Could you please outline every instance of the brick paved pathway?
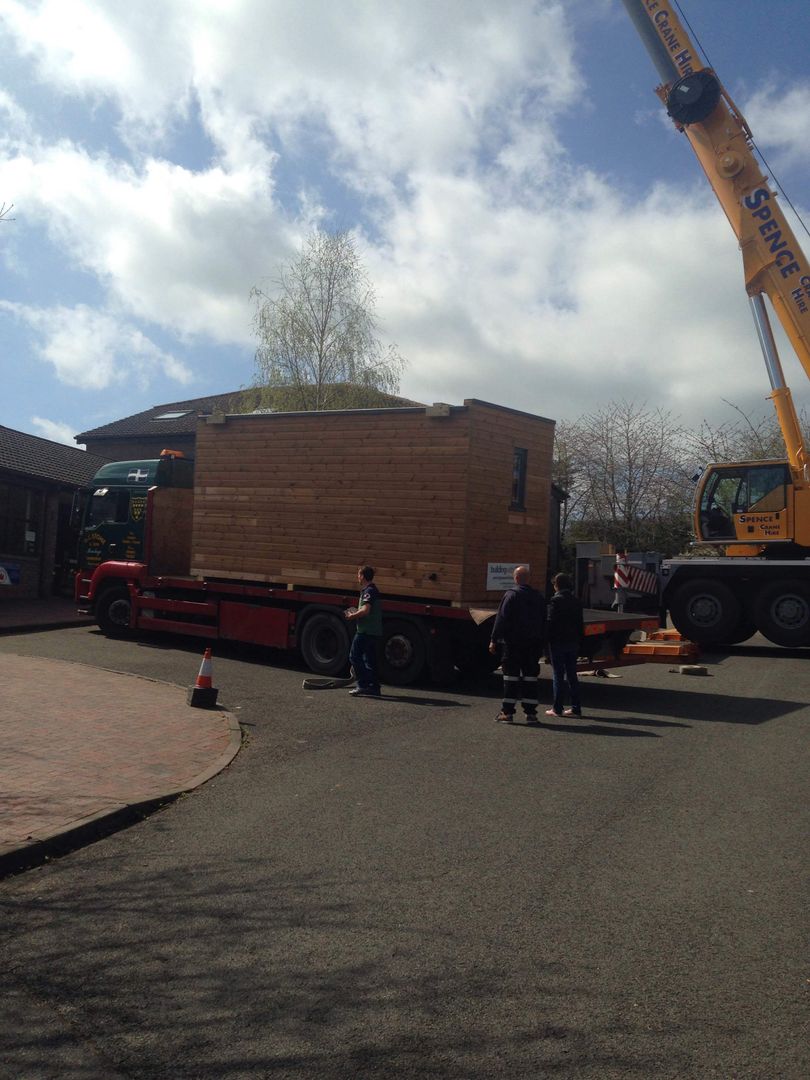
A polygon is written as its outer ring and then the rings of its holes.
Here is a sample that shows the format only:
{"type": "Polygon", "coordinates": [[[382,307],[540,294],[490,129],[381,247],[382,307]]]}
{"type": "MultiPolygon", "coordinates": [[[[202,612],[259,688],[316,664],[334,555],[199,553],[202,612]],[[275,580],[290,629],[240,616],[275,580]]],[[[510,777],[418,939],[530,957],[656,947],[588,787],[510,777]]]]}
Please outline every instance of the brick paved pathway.
{"type": "Polygon", "coordinates": [[[0,861],[135,805],[193,789],[224,768],[239,750],[240,734],[237,722],[227,712],[188,707],[184,688],[69,662],[0,654],[0,683],[3,705],[0,715],[0,861]]]}

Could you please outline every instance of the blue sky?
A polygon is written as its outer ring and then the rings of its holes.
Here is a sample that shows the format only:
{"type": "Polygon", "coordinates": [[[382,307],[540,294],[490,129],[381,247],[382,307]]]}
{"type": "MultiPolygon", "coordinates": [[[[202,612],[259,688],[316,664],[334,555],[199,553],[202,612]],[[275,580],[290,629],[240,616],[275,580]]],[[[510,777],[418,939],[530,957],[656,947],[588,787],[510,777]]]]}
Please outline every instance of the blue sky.
{"type": "MultiPolygon", "coordinates": [[[[688,425],[733,418],[724,398],[758,416],[768,412],[767,382],[747,307],[737,244],[684,139],[675,132],[653,92],[657,75],[618,0],[564,3],[547,0],[409,0],[395,3],[249,0],[142,0],[137,6],[106,0],[0,0],[0,203],[13,203],[12,219],[0,223],[0,424],[67,442],[79,432],[158,404],[235,389],[252,381],[254,346],[250,290],[291,259],[312,226],[353,228],[378,294],[381,333],[408,361],[400,392],[425,402],[477,397],[569,421],[611,399],[625,398],[668,410],[688,425]]],[[[682,0],[682,8],[804,220],[810,218],[810,9],[805,0],[682,0]]],[[[799,407],[810,404],[807,378],[786,347],[783,363],[799,407]]]]}

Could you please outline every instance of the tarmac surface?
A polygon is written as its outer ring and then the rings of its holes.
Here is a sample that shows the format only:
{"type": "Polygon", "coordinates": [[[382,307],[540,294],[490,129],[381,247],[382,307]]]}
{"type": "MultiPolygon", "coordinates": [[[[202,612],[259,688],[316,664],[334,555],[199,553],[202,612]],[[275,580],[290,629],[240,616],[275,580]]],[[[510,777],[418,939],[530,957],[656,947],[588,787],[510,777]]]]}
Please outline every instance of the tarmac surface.
{"type": "MultiPolygon", "coordinates": [[[[0,654],[0,685],[3,689],[3,708],[0,720],[0,876],[25,868],[112,827],[118,827],[182,793],[198,787],[228,765],[240,748],[241,734],[237,721],[224,710],[192,708],[186,703],[186,688],[155,680],[55,659],[0,654]]],[[[69,600],[55,598],[39,601],[4,601],[0,606],[0,633],[89,624],[69,600]]]]}
{"type": "MultiPolygon", "coordinates": [[[[625,668],[614,679],[583,679],[584,719],[496,725],[503,684],[490,674],[444,687],[386,687],[380,700],[303,687],[304,667],[294,654],[216,643],[213,673],[223,707],[240,719],[243,750],[217,777],[169,805],[0,882],[0,1080],[540,1080],[806,1080],[810,1076],[807,962],[807,732],[810,719],[809,650],[781,650],[759,639],[702,657],[707,675],[688,679],[661,663],[625,668]]],[[[164,634],[107,639],[93,625],[0,637],[0,657],[61,662],[88,675],[121,672],[182,691],[199,667],[202,642],[164,634]]],[[[548,670],[544,666],[539,695],[549,702],[548,670]]]]}

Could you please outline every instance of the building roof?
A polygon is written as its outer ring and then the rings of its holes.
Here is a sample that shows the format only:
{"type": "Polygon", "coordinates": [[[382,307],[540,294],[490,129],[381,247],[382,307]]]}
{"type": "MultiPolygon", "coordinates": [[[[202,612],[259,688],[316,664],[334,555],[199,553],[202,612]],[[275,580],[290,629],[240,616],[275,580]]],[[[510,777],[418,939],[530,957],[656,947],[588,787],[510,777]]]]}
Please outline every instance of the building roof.
{"type": "Polygon", "coordinates": [[[75,436],[77,442],[82,443],[89,438],[114,438],[151,435],[193,434],[196,430],[198,416],[220,411],[228,413],[241,411],[255,399],[256,392],[252,390],[241,390],[234,392],[156,405],[149,409],[84,432],[75,436]]]}
{"type": "Polygon", "coordinates": [[[31,477],[71,486],[82,486],[89,483],[99,468],[105,463],[105,459],[69,446],[8,428],[0,425],[0,468],[31,477]]]}
{"type": "MultiPolygon", "coordinates": [[[[248,412],[262,405],[272,407],[274,390],[270,387],[260,390],[249,388],[232,392],[158,405],[139,413],[84,432],[74,437],[79,444],[89,440],[128,437],[190,435],[195,434],[198,416],[216,412],[229,413],[248,412]]],[[[420,403],[380,392],[374,392],[380,407],[416,406],[420,403]]]]}

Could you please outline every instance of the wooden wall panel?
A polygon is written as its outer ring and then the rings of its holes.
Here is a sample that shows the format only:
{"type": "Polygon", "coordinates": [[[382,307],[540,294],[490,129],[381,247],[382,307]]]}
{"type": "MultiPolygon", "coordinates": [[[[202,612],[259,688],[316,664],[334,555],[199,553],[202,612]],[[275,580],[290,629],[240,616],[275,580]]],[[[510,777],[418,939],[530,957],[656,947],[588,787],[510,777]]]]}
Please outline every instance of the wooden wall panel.
{"type": "Polygon", "coordinates": [[[452,602],[460,595],[468,420],[463,409],[445,418],[427,417],[423,410],[230,417],[224,425],[200,424],[197,441],[192,572],[212,577],[245,578],[282,584],[356,590],[356,566],[368,562],[376,568],[378,586],[390,595],[425,596],[452,602]]]}
{"type": "Polygon", "coordinates": [[[187,575],[189,571],[191,547],[193,492],[189,489],[157,487],[152,494],[152,540],[149,565],[150,572],[157,575],[187,575]]]}
{"type": "Polygon", "coordinates": [[[553,423],[529,415],[471,402],[443,417],[430,417],[421,409],[229,417],[224,424],[200,423],[197,437],[191,572],[211,577],[246,578],[281,585],[306,585],[355,592],[357,564],[374,565],[377,582],[383,593],[465,603],[495,603],[500,596],[485,593],[487,561],[529,559],[537,572],[545,573],[553,423]],[[528,511],[517,517],[508,515],[513,449],[518,444],[529,449],[528,511]]]}
{"type": "Polygon", "coordinates": [[[502,593],[486,590],[487,563],[496,562],[515,565],[524,561],[531,565],[533,585],[545,590],[549,536],[551,476],[554,429],[554,421],[469,400],[471,427],[464,568],[462,578],[462,591],[468,602],[492,605],[499,603],[502,593]],[[513,456],[517,447],[528,451],[525,510],[518,512],[511,510],[513,456]]]}

